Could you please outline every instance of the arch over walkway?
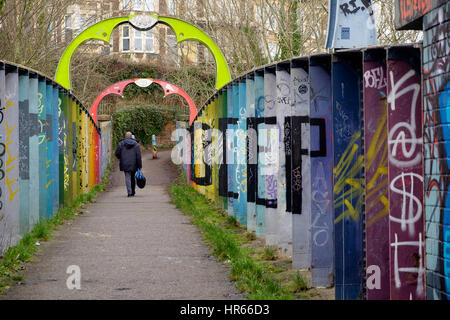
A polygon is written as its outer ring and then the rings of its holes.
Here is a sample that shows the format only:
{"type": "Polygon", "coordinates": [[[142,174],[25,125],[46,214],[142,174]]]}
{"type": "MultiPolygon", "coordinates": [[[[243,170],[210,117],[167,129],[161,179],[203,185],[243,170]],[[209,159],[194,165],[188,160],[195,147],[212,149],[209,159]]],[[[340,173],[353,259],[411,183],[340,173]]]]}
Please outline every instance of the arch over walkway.
{"type": "Polygon", "coordinates": [[[190,115],[189,125],[191,125],[197,115],[197,109],[194,102],[191,98],[185,91],[173,84],[165,81],[156,79],[148,78],[135,78],[121,81],[108,87],[99,95],[97,97],[91,107],[89,112],[93,120],[97,123],[97,112],[98,106],[102,99],[107,96],[113,94],[121,96],[123,99],[123,93],[125,88],[129,85],[133,83],[140,87],[148,87],[152,84],[155,83],[159,85],[163,88],[164,92],[164,97],[172,94],[176,94],[184,98],[189,105],[190,115]]]}
{"type": "Polygon", "coordinates": [[[230,72],[224,56],[218,47],[210,37],[204,32],[198,28],[184,21],[174,18],[155,15],[129,15],[131,16],[113,18],[104,20],[93,25],[82,32],[71,42],[64,52],[59,62],[55,77],[55,81],[67,89],[71,90],[70,68],[71,60],[77,48],[82,44],[90,40],[100,40],[109,43],[111,35],[114,29],[122,24],[129,23],[134,27],[140,30],[150,30],[159,22],[165,24],[171,28],[176,34],[178,43],[191,40],[197,41],[205,45],[213,55],[216,63],[216,89],[219,89],[231,80],[230,72]]]}

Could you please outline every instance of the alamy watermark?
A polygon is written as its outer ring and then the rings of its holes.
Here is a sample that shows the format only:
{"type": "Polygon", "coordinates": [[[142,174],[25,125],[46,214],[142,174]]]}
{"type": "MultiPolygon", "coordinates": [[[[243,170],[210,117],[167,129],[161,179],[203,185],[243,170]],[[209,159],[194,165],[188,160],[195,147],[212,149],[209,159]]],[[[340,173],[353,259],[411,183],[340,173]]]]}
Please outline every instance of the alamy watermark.
{"type": "Polygon", "coordinates": [[[282,137],[281,138],[280,131],[276,125],[270,125],[270,127],[257,129],[250,128],[246,130],[240,129],[226,129],[225,133],[215,128],[205,129],[194,127],[193,133],[183,128],[179,128],[172,132],[172,141],[178,142],[172,150],[171,158],[173,162],[178,165],[198,165],[202,164],[210,166],[217,164],[254,165],[259,164],[262,175],[273,175],[277,173],[279,161],[279,149],[282,137]]]}
{"type": "Polygon", "coordinates": [[[69,276],[66,281],[66,285],[69,290],[73,290],[75,289],[80,290],[81,288],[81,270],[79,266],[77,265],[71,265],[67,267],[66,272],[69,276]]]}

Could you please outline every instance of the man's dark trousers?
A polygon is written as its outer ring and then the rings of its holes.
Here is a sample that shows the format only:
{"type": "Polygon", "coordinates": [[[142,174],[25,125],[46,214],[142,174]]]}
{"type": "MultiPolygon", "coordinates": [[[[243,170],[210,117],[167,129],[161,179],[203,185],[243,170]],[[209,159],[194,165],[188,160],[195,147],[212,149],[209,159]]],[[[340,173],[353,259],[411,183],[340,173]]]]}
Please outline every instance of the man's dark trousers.
{"type": "Polygon", "coordinates": [[[135,179],[136,171],[124,171],[125,175],[125,181],[128,194],[129,195],[134,195],[135,193],[135,179]]]}

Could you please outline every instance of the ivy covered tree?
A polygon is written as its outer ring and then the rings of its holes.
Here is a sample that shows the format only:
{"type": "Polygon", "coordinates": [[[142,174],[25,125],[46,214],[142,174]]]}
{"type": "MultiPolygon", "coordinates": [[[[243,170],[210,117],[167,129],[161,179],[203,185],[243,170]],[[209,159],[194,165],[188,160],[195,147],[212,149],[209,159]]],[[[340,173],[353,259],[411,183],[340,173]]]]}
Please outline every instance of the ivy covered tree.
{"type": "Polygon", "coordinates": [[[137,107],[129,108],[116,111],[113,115],[113,145],[117,146],[118,142],[122,139],[127,131],[132,132],[135,136],[144,146],[150,144],[152,141],[152,135],[158,135],[167,123],[174,117],[173,113],[166,111],[162,111],[155,107],[149,106],[143,107],[139,106],[137,107]]]}

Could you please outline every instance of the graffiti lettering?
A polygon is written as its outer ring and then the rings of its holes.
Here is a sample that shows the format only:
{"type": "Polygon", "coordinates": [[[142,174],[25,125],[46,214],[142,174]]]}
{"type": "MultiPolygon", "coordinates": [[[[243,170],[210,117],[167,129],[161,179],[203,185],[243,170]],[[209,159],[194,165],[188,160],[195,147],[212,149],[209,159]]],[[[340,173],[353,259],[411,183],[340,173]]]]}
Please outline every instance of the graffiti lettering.
{"type": "Polygon", "coordinates": [[[322,225],[318,225],[318,221],[322,219],[320,218],[327,215],[330,202],[330,194],[329,185],[326,180],[325,175],[324,167],[322,162],[319,162],[318,168],[316,174],[313,178],[312,187],[311,200],[314,207],[319,210],[314,210],[315,216],[313,216],[312,227],[312,233],[313,241],[316,246],[324,246],[328,243],[329,239],[329,235],[330,227],[325,220],[322,225]]]}
{"type": "Polygon", "coordinates": [[[422,204],[419,198],[414,195],[414,185],[416,185],[414,180],[417,179],[421,182],[423,182],[423,177],[417,174],[413,173],[406,173],[402,172],[399,176],[396,177],[391,181],[390,188],[393,192],[402,196],[402,204],[401,217],[395,217],[391,212],[390,220],[401,224],[401,230],[406,231],[407,226],[411,236],[415,235],[415,229],[414,224],[421,219],[422,215],[422,204]],[[397,181],[401,181],[400,187],[398,187],[397,181]],[[407,191],[407,186],[409,186],[411,190],[407,191]],[[407,205],[408,198],[409,200],[407,205]]]}
{"type": "Polygon", "coordinates": [[[366,71],[364,74],[364,83],[366,88],[374,88],[379,89],[379,90],[387,87],[387,80],[384,75],[384,72],[382,67],[378,67],[380,68],[375,68],[371,70],[366,71]]]}
{"type": "MultiPolygon", "coordinates": [[[[425,207],[431,211],[426,213],[426,222],[437,226],[433,232],[426,233],[429,240],[440,244],[428,249],[426,259],[435,263],[427,263],[427,273],[443,276],[450,274],[450,264],[446,263],[444,259],[437,259],[441,252],[445,252],[448,242],[443,239],[450,239],[450,229],[445,226],[446,222],[445,214],[449,207],[449,198],[448,194],[449,184],[446,173],[449,169],[448,157],[450,153],[446,143],[441,142],[450,140],[449,132],[441,123],[448,123],[449,116],[447,111],[450,99],[450,91],[449,76],[447,72],[450,61],[448,52],[449,48],[448,44],[449,32],[445,14],[441,10],[437,10],[427,15],[428,25],[434,27],[426,32],[426,36],[431,45],[423,50],[429,51],[431,61],[423,69],[425,88],[428,94],[424,94],[424,155],[426,159],[424,168],[425,180],[425,207]]],[[[444,287],[430,281],[427,285],[435,291],[439,291],[450,296],[450,284],[444,287]]]]}
{"type": "Polygon", "coordinates": [[[423,256],[424,244],[421,231],[418,235],[418,241],[409,241],[399,242],[397,233],[394,234],[394,241],[391,245],[394,249],[394,274],[395,284],[396,288],[400,288],[402,284],[400,278],[400,273],[408,273],[408,278],[410,283],[417,283],[416,290],[417,295],[422,295],[424,292],[423,276],[425,272],[423,262],[423,256]],[[399,267],[399,247],[404,246],[410,246],[417,247],[419,252],[418,256],[414,257],[415,262],[413,267],[399,267]],[[412,275],[417,272],[417,275],[412,275]]]}
{"type": "MultiPolygon", "coordinates": [[[[4,143],[2,142],[0,142],[0,170],[1,176],[0,181],[4,179],[5,175],[5,173],[3,169],[3,163],[4,165],[3,158],[1,158],[5,155],[6,151],[6,147],[4,143]]],[[[6,109],[2,106],[2,102],[0,98],[0,126],[3,122],[4,118],[3,110],[5,110],[6,109]]],[[[1,185],[0,188],[0,211],[3,207],[3,203],[1,198],[2,192],[1,185]]],[[[3,138],[0,134],[0,139],[3,138]]],[[[2,218],[2,216],[0,216],[0,221],[2,218]]]]}
{"type": "MultiPolygon", "coordinates": [[[[5,172],[3,169],[3,163],[4,165],[3,156],[5,155],[6,151],[6,147],[4,143],[2,142],[0,142],[0,181],[4,179],[5,177],[5,172]]],[[[2,106],[2,102],[0,98],[0,125],[2,125],[4,118],[3,110],[5,110],[4,106],[3,108],[2,106]]],[[[0,209],[1,211],[3,207],[3,203],[1,198],[2,192],[1,185],[0,187],[0,209]]],[[[0,220],[2,220],[2,216],[0,216],[0,220]]],[[[3,138],[0,134],[0,139],[3,138]]]]}
{"type": "Polygon", "coordinates": [[[371,0],[360,0],[360,3],[358,3],[358,0],[350,0],[347,2],[344,1],[340,6],[340,9],[344,12],[345,16],[353,14],[355,14],[361,10],[361,11],[368,10],[371,16],[372,14],[373,16],[373,11],[372,7],[371,0]]]}
{"type": "MultiPolygon", "coordinates": [[[[39,144],[42,144],[45,140],[46,135],[45,134],[45,126],[49,124],[40,120],[38,120],[40,130],[39,131],[38,140],[39,138],[39,144]]],[[[40,93],[38,95],[38,117],[41,118],[44,109],[44,105],[42,101],[43,95],[44,94],[40,93]]]]}
{"type": "Polygon", "coordinates": [[[381,270],[379,266],[375,265],[370,265],[372,266],[368,266],[366,272],[368,276],[366,282],[367,288],[371,290],[376,289],[381,289],[381,270]]]}
{"type": "Polygon", "coordinates": [[[420,97],[421,91],[420,78],[414,69],[408,64],[398,60],[388,61],[389,78],[388,111],[388,142],[389,186],[389,217],[390,243],[390,265],[391,271],[395,276],[391,284],[391,299],[406,299],[413,296],[420,299],[424,299],[424,275],[422,271],[423,257],[422,249],[423,237],[423,177],[422,165],[423,159],[422,147],[421,101],[420,97]],[[416,295],[411,291],[412,287],[416,287],[416,295]],[[419,237],[419,243],[415,240],[419,237]]]}
{"type": "Polygon", "coordinates": [[[300,192],[302,188],[302,182],[301,167],[296,167],[292,172],[292,190],[295,192],[300,192]]]}
{"type": "MultiPolygon", "coordinates": [[[[10,127],[7,120],[5,118],[6,136],[6,142],[5,147],[7,155],[7,158],[5,162],[6,182],[7,187],[9,192],[9,197],[7,201],[12,202],[19,191],[18,186],[15,187],[14,184],[18,185],[18,179],[12,179],[8,176],[8,172],[9,172],[15,168],[15,164],[18,160],[18,155],[13,155],[9,147],[14,141],[11,136],[12,132],[18,129],[14,126],[10,127]]],[[[12,107],[17,108],[14,103],[5,98],[7,103],[5,107],[5,113],[7,113],[9,108],[12,107]]]]}
{"type": "MultiPolygon", "coordinates": [[[[387,152],[387,143],[385,143],[387,138],[387,132],[386,127],[387,123],[387,110],[385,110],[380,120],[373,137],[366,155],[367,159],[368,178],[371,175],[370,179],[367,184],[368,192],[366,196],[368,201],[366,204],[366,211],[372,213],[370,218],[367,222],[367,227],[369,227],[376,222],[389,214],[387,194],[388,175],[387,152]],[[382,160],[377,163],[375,162],[376,157],[381,155],[382,160]],[[376,209],[379,203],[383,204],[383,207],[376,209]],[[375,209],[375,212],[370,212],[375,209]]],[[[386,106],[386,99],[384,99],[383,105],[386,106]]]]}
{"type": "Polygon", "coordinates": [[[397,122],[389,132],[388,142],[389,146],[393,145],[392,150],[389,154],[389,160],[398,167],[407,167],[419,164],[422,158],[421,149],[417,146],[422,144],[422,137],[416,137],[416,130],[417,128],[415,119],[416,115],[417,104],[421,88],[420,89],[420,84],[415,83],[401,89],[403,84],[415,75],[415,71],[410,69],[397,83],[394,79],[394,74],[391,70],[390,74],[391,90],[388,97],[388,102],[392,111],[396,111],[396,100],[411,91],[413,92],[410,111],[410,123],[406,122],[397,122]],[[401,160],[397,155],[397,149],[400,144],[403,156],[411,160],[401,160]]]}
{"type": "MultiPolygon", "coordinates": [[[[60,125],[59,127],[58,125],[58,147],[60,147],[64,146],[64,142],[65,128],[64,121],[62,121],[60,125]]],[[[58,99],[58,118],[61,118],[62,112],[61,103],[62,105],[62,101],[59,97],[58,99]]]]}
{"type": "Polygon", "coordinates": [[[408,20],[412,19],[416,17],[420,17],[424,15],[432,9],[434,5],[435,0],[400,0],[400,7],[401,19],[404,20],[408,20]]]}
{"type": "Polygon", "coordinates": [[[342,138],[350,138],[352,134],[352,131],[349,122],[350,117],[347,115],[344,109],[340,103],[336,101],[336,117],[339,117],[339,121],[336,124],[335,132],[342,138]]]}
{"type": "Polygon", "coordinates": [[[334,169],[335,181],[334,190],[334,194],[340,196],[335,199],[335,208],[345,205],[346,209],[342,214],[335,219],[335,223],[337,223],[347,216],[350,216],[354,221],[359,219],[364,199],[362,189],[363,182],[361,178],[357,178],[358,173],[364,162],[364,158],[362,155],[358,155],[358,151],[359,147],[357,143],[361,136],[361,132],[356,132],[352,138],[346,149],[340,159],[338,164],[334,169]],[[350,193],[346,192],[341,193],[347,186],[352,188],[356,191],[350,193]],[[356,208],[351,203],[352,199],[357,199],[356,208]]]}

